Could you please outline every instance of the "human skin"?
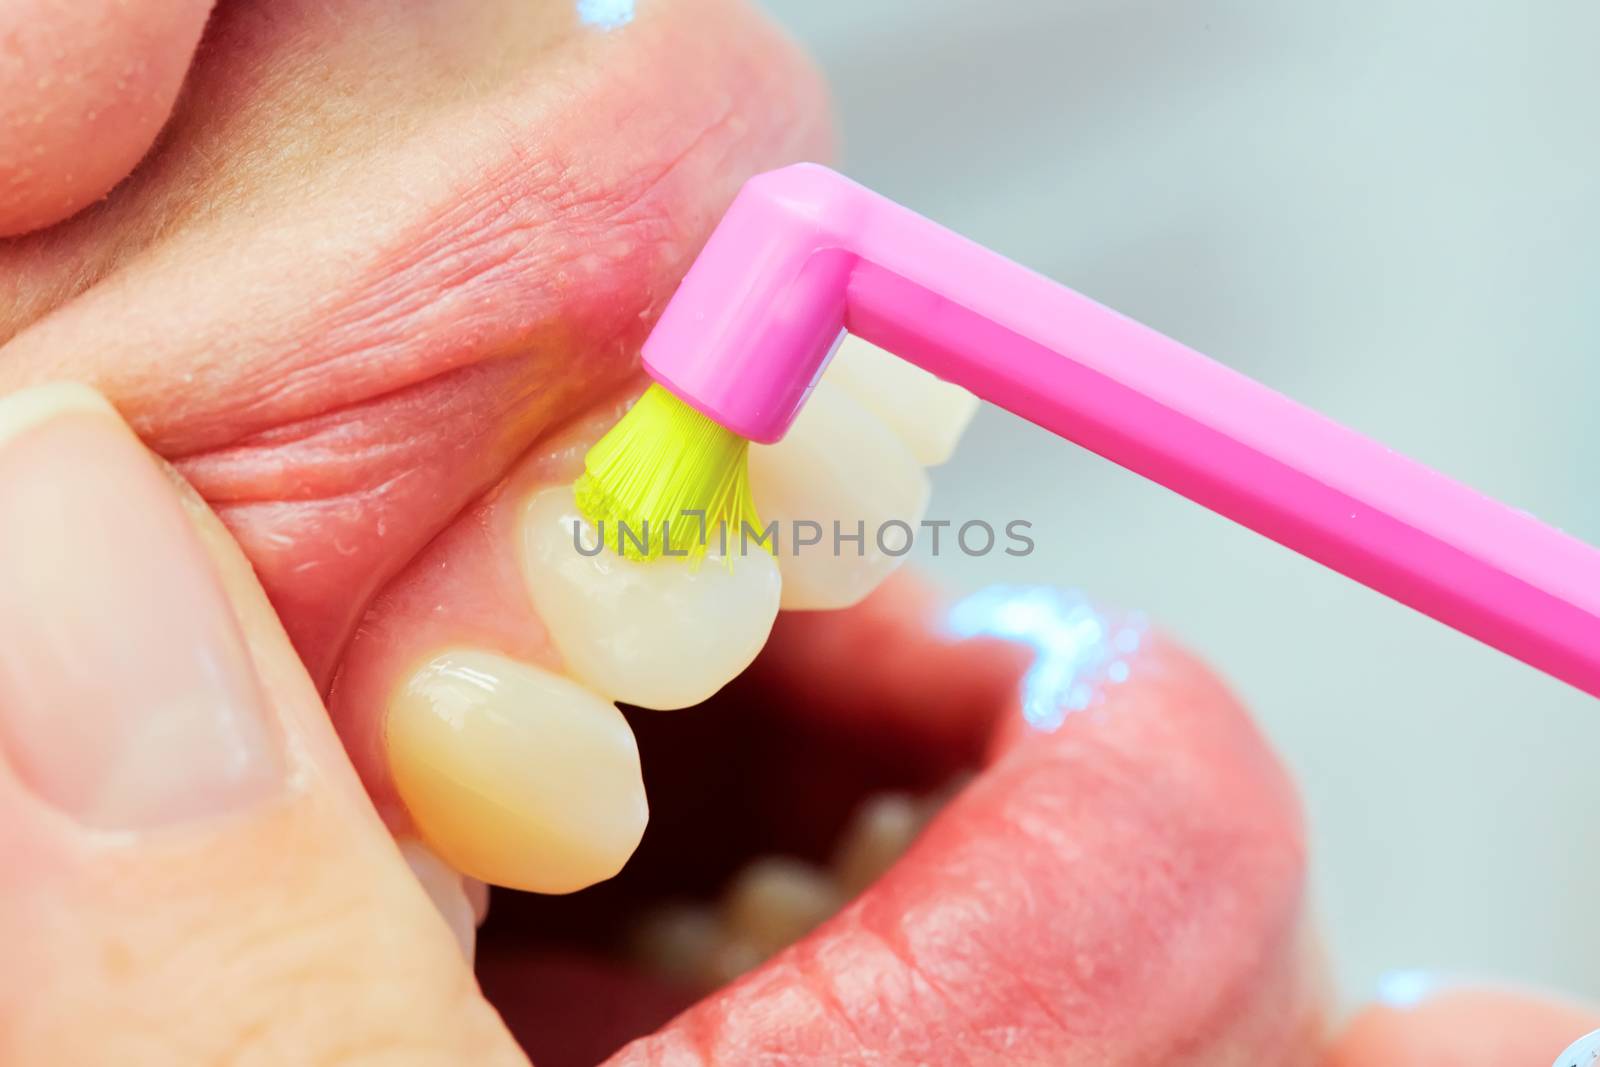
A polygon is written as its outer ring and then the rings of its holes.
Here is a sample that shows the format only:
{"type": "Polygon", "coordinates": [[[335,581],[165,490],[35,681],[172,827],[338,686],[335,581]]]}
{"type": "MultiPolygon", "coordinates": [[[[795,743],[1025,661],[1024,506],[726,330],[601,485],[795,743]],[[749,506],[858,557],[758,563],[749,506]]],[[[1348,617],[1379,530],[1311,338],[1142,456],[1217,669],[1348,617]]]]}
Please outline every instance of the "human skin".
{"type": "MultiPolygon", "coordinates": [[[[51,121],[47,151],[1,179],[22,190],[0,227],[30,230],[98,197],[120,169],[133,172],[106,197],[67,219],[0,245],[0,392],[65,377],[94,384],[204,498],[244,551],[315,687],[289,682],[301,719],[340,674],[356,627],[400,626],[420,601],[445,600],[434,630],[471,626],[485,605],[537,655],[540,627],[527,603],[507,603],[489,578],[506,546],[474,537],[499,485],[514,483],[562,425],[634,388],[637,344],[722,208],[749,173],[832,150],[821,86],[804,59],[746,7],[718,0],[652,6],[612,34],[582,28],[556,3],[225,5],[213,15],[181,98],[171,78],[152,76],[112,145],[87,124],[51,121]],[[424,552],[452,554],[460,587],[423,589],[417,577],[424,552]],[[105,156],[89,178],[67,170],[95,151],[105,156]]],[[[846,912],[758,972],[624,1054],[629,1062],[747,1062],[757,1048],[834,1063],[854,1055],[923,1060],[953,1046],[974,1062],[1317,1063],[1326,1008],[1303,911],[1304,841],[1292,788],[1227,690],[1182,651],[1160,641],[1105,712],[1043,737],[1016,731],[1016,651],[991,642],[951,650],[925,593],[898,582],[856,612],[785,620],[754,675],[798,714],[851,717],[954,767],[983,758],[987,769],[904,861],[846,912]],[[835,673],[819,679],[784,664],[830,648],[835,673]],[[979,898],[970,891],[977,869],[1011,873],[979,898]]],[[[386,1042],[398,1061],[438,1047],[509,1052],[468,991],[415,991],[447,1006],[436,1020],[365,993],[388,970],[460,977],[437,957],[441,931],[416,914],[404,869],[364,835],[359,868],[318,847],[305,915],[280,922],[250,888],[251,863],[208,861],[218,842],[197,830],[190,860],[212,899],[240,901],[237,917],[197,922],[162,862],[142,862],[116,902],[76,888],[108,869],[93,848],[79,866],[47,862],[47,833],[6,871],[92,937],[71,947],[28,939],[26,957],[58,981],[5,987],[5,1018],[67,1018],[87,1033],[188,1032],[197,1017],[223,1042],[243,1043],[267,1012],[272,1040],[332,1051],[386,1042]],[[355,881],[393,897],[401,954],[367,976],[349,970],[364,950],[338,895],[355,881]],[[186,967],[135,968],[122,979],[135,998],[87,1001],[89,957],[113,941],[134,943],[133,960],[159,959],[196,928],[186,967]],[[215,972],[286,974],[333,991],[311,1011],[286,987],[215,987],[211,1009],[197,1012],[190,986],[215,972]],[[260,930],[293,946],[281,971],[263,963],[260,930]],[[118,928],[131,901],[171,920],[118,928]]],[[[67,37],[104,53],[83,69],[182,70],[202,8],[132,41],[120,33],[67,37]]],[[[1408,1064],[1434,1015],[1397,1013],[1363,1018],[1333,1061],[1408,1064]]],[[[66,59],[31,45],[3,69],[13,116],[83,108],[51,90],[66,59]]],[[[334,694],[336,722],[391,831],[406,832],[360,702],[334,694]]],[[[1468,1021],[1565,1044],[1541,1009],[1489,995],[1468,1021]]],[[[292,676],[270,615],[237,572],[236,609],[273,655],[272,673],[292,676]]],[[[289,831],[309,841],[369,812],[307,804],[289,831]]],[[[524,1016],[555,1028],[562,987],[524,982],[524,1016]]],[[[377,689],[398,665],[378,655],[359,665],[377,689]]],[[[349,776],[324,737],[314,749],[328,776],[349,776]]],[[[234,848],[271,850],[283,837],[263,831],[234,848]]],[[[0,146],[28,144],[14,119],[0,146]]]]}

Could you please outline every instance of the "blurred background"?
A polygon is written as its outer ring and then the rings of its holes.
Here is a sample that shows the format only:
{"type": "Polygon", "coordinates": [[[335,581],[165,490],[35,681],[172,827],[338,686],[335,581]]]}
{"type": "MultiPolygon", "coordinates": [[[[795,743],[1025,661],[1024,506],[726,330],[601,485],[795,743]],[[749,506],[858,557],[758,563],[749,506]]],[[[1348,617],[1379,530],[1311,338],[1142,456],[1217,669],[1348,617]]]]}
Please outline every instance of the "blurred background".
{"type": "MultiPolygon", "coordinates": [[[[765,0],[819,60],[831,80],[844,137],[841,166],[861,181],[1474,486],[1600,544],[1600,501],[1592,479],[1600,449],[1600,97],[1600,5],[1591,0],[1345,0],[765,0]]],[[[936,472],[932,517],[1031,519],[1039,549],[1028,558],[942,556],[937,572],[954,589],[1033,580],[1078,585],[1109,604],[1142,609],[1213,661],[1252,707],[1300,780],[1312,830],[1317,902],[1347,999],[1370,995],[1398,968],[1498,977],[1600,997],[1600,709],[1593,701],[1007,415],[984,409],[955,461],[936,472]]]]}

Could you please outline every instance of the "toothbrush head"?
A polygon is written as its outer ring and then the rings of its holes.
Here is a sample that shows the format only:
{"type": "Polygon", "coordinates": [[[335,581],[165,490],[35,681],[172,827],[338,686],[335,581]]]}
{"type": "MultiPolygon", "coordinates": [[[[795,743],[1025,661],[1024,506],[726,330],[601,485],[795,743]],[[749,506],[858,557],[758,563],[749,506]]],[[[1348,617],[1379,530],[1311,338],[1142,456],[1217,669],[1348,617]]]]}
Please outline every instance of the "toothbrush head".
{"type": "Polygon", "coordinates": [[[829,238],[830,224],[842,216],[859,187],[819,165],[799,164],[757,176],[746,183],[695,262],[645,343],[642,362],[655,381],[623,419],[589,450],[575,493],[579,510],[626,558],[701,557],[720,527],[733,539],[740,536],[743,522],[761,530],[748,485],[747,453],[750,441],[773,442],[785,434],[842,336],[845,294],[855,257],[829,238]]]}
{"type": "Polygon", "coordinates": [[[661,386],[653,384],[585,457],[585,470],[575,485],[576,504],[585,518],[596,527],[601,541],[613,545],[626,559],[645,560],[667,557],[699,559],[714,541],[736,543],[744,529],[760,530],[748,482],[748,441],[681,401],[661,386]]]}

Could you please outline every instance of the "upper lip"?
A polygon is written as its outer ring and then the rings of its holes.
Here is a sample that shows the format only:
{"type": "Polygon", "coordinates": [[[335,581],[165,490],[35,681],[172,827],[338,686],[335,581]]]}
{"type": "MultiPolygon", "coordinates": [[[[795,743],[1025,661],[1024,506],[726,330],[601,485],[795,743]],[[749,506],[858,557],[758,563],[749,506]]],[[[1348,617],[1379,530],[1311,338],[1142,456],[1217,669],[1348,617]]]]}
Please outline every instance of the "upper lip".
{"type": "MultiPolygon", "coordinates": [[[[0,360],[0,388],[64,372],[99,384],[144,438],[183,472],[238,536],[315,678],[325,686],[356,620],[382,584],[555,423],[616,390],[632,372],[647,327],[740,183],[754,172],[829,151],[829,129],[815,72],[755,13],[712,0],[641,18],[615,36],[573,31],[547,53],[548,76],[524,76],[440,110],[403,142],[367,148],[359,166],[251,188],[246,170],[231,216],[205,210],[217,155],[270,156],[272,145],[228,145],[228,124],[251,128],[245,110],[283,105],[240,95],[231,81],[250,78],[296,28],[227,8],[219,11],[165,142],[105,208],[50,234],[0,247],[0,270],[27,266],[41,292],[89,269],[105,276],[13,337],[0,360]],[[169,209],[171,185],[190,190],[192,209],[158,227],[130,220],[169,209]]],[[[368,104],[381,117],[381,86],[368,104]]]]}

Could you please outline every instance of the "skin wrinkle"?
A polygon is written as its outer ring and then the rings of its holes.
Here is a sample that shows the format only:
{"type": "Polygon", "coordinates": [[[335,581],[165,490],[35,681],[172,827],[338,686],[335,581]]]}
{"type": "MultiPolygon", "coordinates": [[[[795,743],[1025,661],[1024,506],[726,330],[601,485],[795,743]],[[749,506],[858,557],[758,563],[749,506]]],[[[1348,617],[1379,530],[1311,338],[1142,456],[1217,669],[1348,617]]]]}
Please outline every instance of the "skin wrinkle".
{"type": "MultiPolygon", "coordinates": [[[[449,270],[482,280],[481,292],[512,303],[512,315],[498,311],[495,317],[538,321],[540,302],[528,299],[527,280],[536,278],[535,291],[571,267],[548,249],[587,250],[605,235],[589,227],[627,218],[639,246],[675,234],[689,246],[671,249],[672,258],[685,263],[710,219],[702,217],[680,219],[660,201],[638,202],[641,195],[655,196],[662,175],[652,175],[643,194],[630,189],[631,173],[605,177],[592,157],[524,166],[531,155],[514,140],[510,144],[511,165],[490,169],[441,196],[445,214],[389,241],[392,252],[371,254],[367,281],[349,286],[344,294],[321,295],[318,307],[335,309],[282,336],[270,349],[285,356],[297,350],[294,334],[316,339],[316,357],[300,365],[246,358],[230,370],[234,395],[254,393],[270,409],[273,396],[296,396],[331,381],[346,392],[345,401],[371,393],[354,387],[342,362],[361,376],[381,378],[381,388],[392,389],[463,360],[497,355],[494,349],[475,353],[459,342],[430,351],[423,362],[402,335],[425,324],[405,317],[406,311],[421,312],[453,286],[449,270]],[[442,280],[427,276],[429,250],[453,263],[442,280]],[[474,234],[487,218],[495,227],[474,234]],[[533,247],[517,258],[517,244],[533,247]]],[[[610,263],[572,278],[567,289],[600,283],[591,306],[605,302],[607,284],[626,285],[650,270],[629,268],[610,263]]],[[[560,126],[584,126],[590,116],[581,100],[562,102],[545,137],[551,143],[584,139],[562,133],[560,126]]],[[[175,440],[169,428],[151,427],[164,447],[186,455],[209,442],[175,440]]],[[[228,412],[232,427],[218,427],[217,440],[237,432],[241,403],[228,412]]],[[[664,175],[689,162],[681,148],[664,175]]],[[[516,346],[515,337],[496,344],[501,353],[516,346]]],[[[651,292],[646,307],[658,304],[664,293],[651,292]]],[[[428,138],[448,145],[451,138],[430,133],[428,138]]],[[[261,421],[259,428],[284,421],[281,417],[261,421]]],[[[692,143],[703,140],[704,130],[691,132],[692,143]]],[[[723,121],[719,103],[712,124],[723,121]]]]}
{"type": "Polygon", "coordinates": [[[226,448],[209,450],[179,460],[179,465],[211,501],[224,504],[330,498],[392,480],[393,471],[419,466],[417,461],[442,449],[460,453],[504,451],[500,446],[483,447],[485,435],[507,436],[513,442],[521,436],[512,429],[500,429],[508,418],[544,394],[539,410],[554,406],[580,392],[572,385],[539,389],[548,360],[477,364],[343,408],[255,435],[226,448]],[[411,429],[412,413],[438,413],[441,421],[470,419],[478,428],[470,438],[434,427],[411,429]],[[386,460],[369,476],[367,459],[386,460]],[[391,422],[405,427],[401,434],[388,429],[391,422]]]}
{"type": "MultiPolygon", "coordinates": [[[[871,922],[870,913],[864,909],[857,915],[856,928],[873,942],[881,946],[901,968],[899,978],[906,982],[908,999],[917,999],[909,990],[920,987],[942,1006],[939,1012],[919,1011],[914,1013],[924,1018],[938,1018],[943,1024],[955,1019],[959,1025],[954,1028],[962,1034],[979,1035],[988,1040],[990,1050],[999,1053],[1005,1051],[1006,1043],[993,1042],[985,1023],[972,1017],[972,1012],[963,1011],[961,998],[952,991],[948,991],[923,967],[902,927],[895,920],[880,924],[871,922]]],[[[974,1062],[964,1047],[952,1044],[966,1064],[974,1062]]]]}
{"type": "Polygon", "coordinates": [[[837,1020],[848,1036],[852,1045],[857,1048],[872,1048],[871,1044],[853,1019],[834,987],[832,974],[819,964],[818,954],[804,951],[796,951],[785,958],[782,965],[792,969],[800,976],[799,986],[816,999],[823,1014],[837,1020]]]}
{"type": "MultiPolygon", "coordinates": [[[[30,922],[16,929],[7,947],[23,962],[68,958],[104,960],[101,980],[85,983],[82,970],[53,975],[28,966],[32,983],[54,982],[55,992],[41,998],[36,987],[16,1028],[0,1026],[0,1048],[7,1047],[7,1032],[25,1049],[39,1051],[38,1040],[56,1028],[63,1034],[80,1032],[82,1017],[98,1019],[94,1062],[233,1062],[227,1055],[248,1049],[244,1062],[339,1062],[338,1049],[368,1044],[400,1050],[425,1049],[434,1041],[464,1052],[475,1039],[452,1019],[489,1018],[467,970],[437,967],[456,951],[445,935],[423,926],[423,952],[410,957],[417,966],[435,965],[432,992],[423,1003],[407,1004],[408,993],[374,984],[370,955],[375,944],[394,954],[394,964],[407,953],[383,927],[400,919],[394,908],[374,905],[392,891],[370,885],[346,835],[326,834],[292,815],[293,809],[329,804],[328,794],[289,801],[278,810],[275,848],[238,851],[219,869],[215,856],[198,850],[180,833],[154,843],[166,862],[151,867],[122,841],[99,841],[82,847],[104,855],[87,882],[68,883],[79,902],[52,914],[81,918],[69,928],[53,930],[30,922]],[[162,1004],[207,1003],[218,983],[230,992],[227,1012],[174,1027],[162,1004]],[[386,1002],[400,1026],[348,1027],[348,1004],[386,1002]],[[284,854],[335,852],[326,868],[310,866],[288,887],[282,881],[284,854]],[[188,898],[183,907],[150,909],[151,877],[188,898]],[[53,954],[38,947],[50,943],[77,945],[82,951],[53,954]],[[138,992],[149,987],[167,991],[159,1004],[138,992]],[[247,888],[230,895],[216,890],[234,879],[247,888]],[[235,925],[218,919],[235,911],[249,918],[235,925]]],[[[375,836],[356,850],[381,852],[390,845],[375,836]]],[[[45,1062],[37,1055],[20,1054],[19,1062],[45,1062]]],[[[413,908],[422,915],[428,906],[418,898],[413,908]]],[[[349,817],[331,812],[335,824],[349,817]]]]}

